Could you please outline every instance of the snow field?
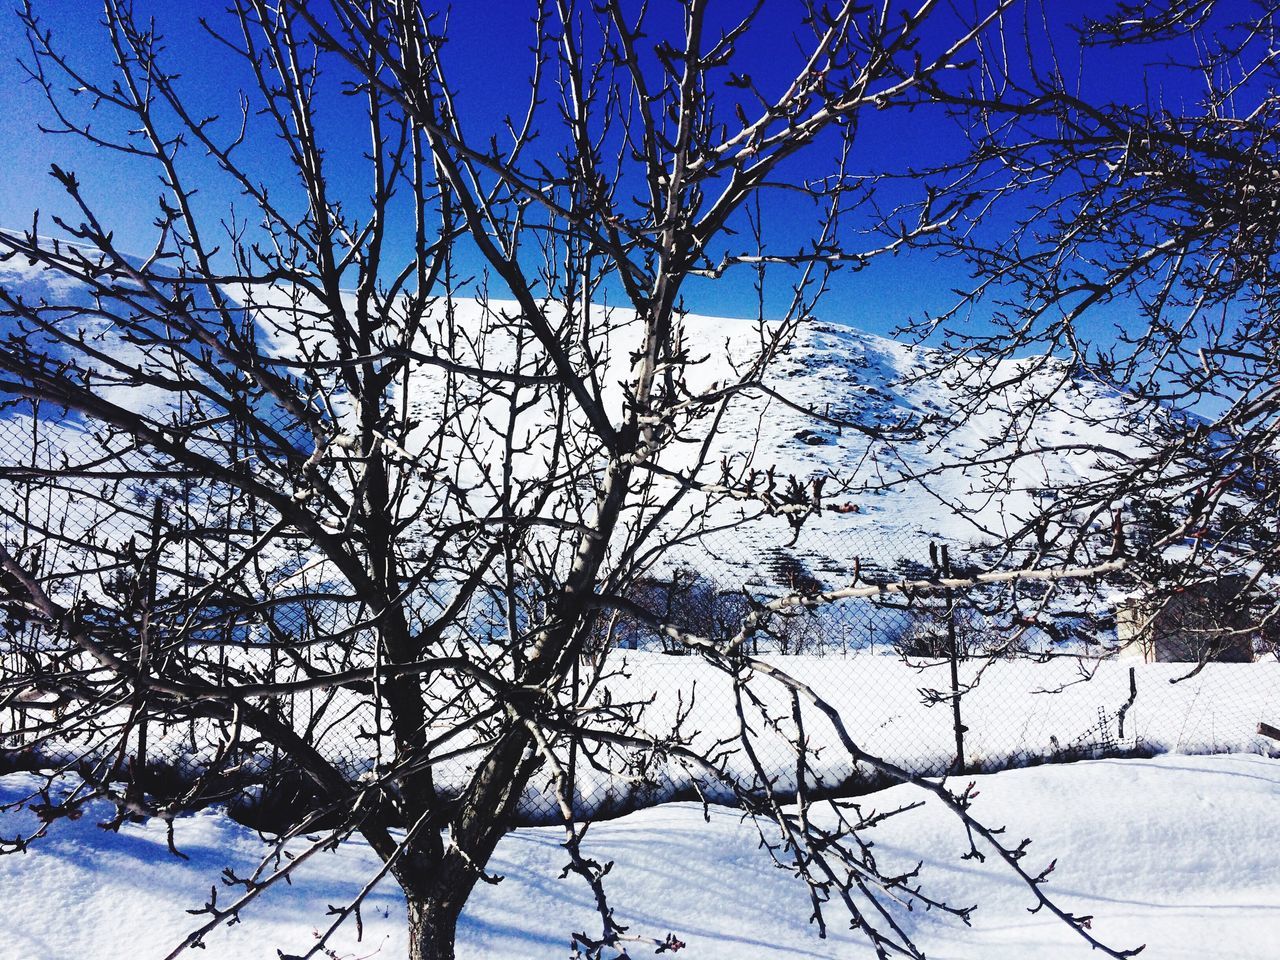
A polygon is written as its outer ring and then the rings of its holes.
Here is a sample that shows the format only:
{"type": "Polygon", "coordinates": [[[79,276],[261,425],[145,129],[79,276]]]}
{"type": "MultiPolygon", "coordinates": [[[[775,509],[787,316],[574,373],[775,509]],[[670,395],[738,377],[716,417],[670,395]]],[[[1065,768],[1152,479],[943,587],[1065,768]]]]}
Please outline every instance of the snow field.
{"type": "MultiPolygon", "coordinates": [[[[961,667],[962,703],[967,768],[987,772],[1053,761],[1121,755],[1247,753],[1280,758],[1280,743],[1257,733],[1259,721],[1280,726],[1280,661],[1245,664],[1211,663],[1190,678],[1191,665],[1079,660],[1065,657],[1042,663],[1029,660],[967,661],[961,667]],[[1129,706],[1131,665],[1138,694],[1129,706]]],[[[942,776],[952,768],[956,748],[950,703],[927,705],[924,691],[949,692],[947,663],[864,653],[845,656],[771,656],[763,658],[813,689],[837,709],[848,732],[860,749],[918,775],[942,776]]],[[[694,749],[719,756],[722,774],[743,786],[754,785],[755,773],[740,745],[731,678],[702,659],[642,651],[614,651],[596,697],[603,702],[640,704],[638,731],[662,743],[676,733],[694,749]]],[[[577,763],[575,802],[580,813],[613,813],[700,794],[725,803],[733,798],[727,782],[660,752],[601,753],[598,765],[584,752],[577,763]]],[[[759,674],[747,682],[764,707],[745,704],[753,746],[778,791],[794,791],[796,759],[790,700],[783,686],[759,674]]],[[[354,778],[374,766],[373,744],[357,733],[372,726],[371,708],[353,693],[329,704],[318,730],[318,749],[354,778]]],[[[872,769],[852,764],[829,721],[805,708],[805,737],[814,785],[860,791],[886,783],[872,769]]],[[[195,772],[216,755],[219,733],[211,721],[151,727],[150,756],[195,772]]],[[[533,822],[559,817],[544,779],[535,779],[526,791],[521,815],[533,822]]],[[[104,746],[87,742],[42,745],[41,754],[51,767],[80,755],[96,756],[104,746]]],[[[465,754],[440,765],[437,780],[443,790],[464,784],[472,768],[465,754]]],[[[453,697],[455,690],[442,675],[440,696],[453,697]]],[[[301,703],[295,724],[312,718],[301,703]]],[[[249,761],[263,767],[270,759],[260,755],[249,761]]]]}
{"type": "MultiPolygon", "coordinates": [[[[1275,724],[1280,705],[1280,662],[1207,665],[1192,678],[1190,664],[1148,664],[1063,658],[1041,663],[1029,660],[971,661],[961,664],[962,716],[967,767],[988,772],[1056,760],[1132,754],[1244,752],[1280,757],[1280,744],[1257,733],[1260,720],[1275,724]],[[1131,665],[1138,694],[1119,717],[1129,699],[1131,665]]],[[[954,727],[949,701],[926,706],[923,690],[949,692],[948,664],[861,653],[849,656],[763,657],[812,689],[838,710],[848,732],[861,749],[916,774],[942,776],[950,770],[955,757],[954,727]]],[[[641,726],[657,739],[670,733],[679,710],[689,711],[679,729],[693,736],[693,748],[706,750],[736,733],[734,693],[728,676],[699,659],[629,651],[617,666],[621,674],[605,683],[614,700],[652,701],[643,714],[641,726]]],[[[765,707],[745,707],[756,751],[781,790],[794,789],[795,756],[790,701],[783,686],[760,675],[748,682],[765,707]]],[[[647,769],[648,782],[628,783],[616,774],[580,768],[577,791],[584,810],[624,800],[664,799],[689,787],[695,774],[716,799],[730,799],[700,772],[685,769],[677,760],[665,760],[647,769]]],[[[851,785],[860,788],[881,783],[870,769],[853,767],[832,726],[814,711],[804,711],[809,766],[823,786],[851,785]]],[[[753,780],[749,760],[738,750],[723,765],[741,783],[753,780]]]]}
{"type": "MultiPolygon", "coordinates": [[[[1038,767],[977,776],[975,813],[986,823],[1007,825],[1009,842],[1033,836],[1029,864],[1058,863],[1047,889],[1076,914],[1094,915],[1092,931],[1113,946],[1146,945],[1151,960],[1271,960],[1280,934],[1280,868],[1275,860],[1280,761],[1257,756],[1165,757],[1038,767]]],[[[116,835],[97,828],[90,817],[57,824],[50,837],[25,854],[0,858],[0,883],[6,894],[0,957],[27,960],[159,960],[194,924],[184,909],[201,906],[225,865],[247,870],[262,845],[255,835],[213,810],[176,822],[176,839],[188,862],[167,853],[163,824],[127,825],[116,835]]],[[[874,955],[831,909],[829,938],[821,941],[809,923],[806,893],[788,872],[771,867],[752,825],[730,809],[686,804],[672,804],[595,825],[588,834],[586,853],[617,862],[609,878],[613,906],[634,933],[664,937],[669,930],[688,944],[688,960],[837,960],[868,958],[874,955]]],[[[868,834],[884,867],[926,861],[922,879],[933,894],[957,903],[978,903],[971,928],[936,912],[903,913],[906,928],[930,957],[940,960],[1022,960],[1093,955],[1086,944],[1046,914],[1028,914],[1032,896],[997,865],[959,859],[966,846],[955,816],[931,803],[885,822],[868,834]]],[[[571,930],[592,930],[590,893],[578,878],[556,879],[565,860],[557,827],[519,829],[501,842],[491,868],[505,878],[495,886],[479,884],[461,924],[459,956],[465,960],[564,958],[571,930]]],[[[296,954],[308,947],[327,907],[353,895],[376,867],[368,848],[352,843],[308,860],[291,887],[274,890],[232,927],[218,928],[198,955],[203,960],[275,960],[277,948],[296,954]]],[[[364,941],[356,944],[354,929],[333,944],[340,959],[404,956],[402,904],[391,885],[378,888],[364,910],[364,941]]],[[[907,785],[864,797],[863,808],[889,809],[923,796],[907,785]]],[[[15,800],[33,783],[27,776],[0,778],[0,803],[15,800]]],[[[0,831],[9,836],[33,821],[28,812],[0,817],[0,831]]]]}

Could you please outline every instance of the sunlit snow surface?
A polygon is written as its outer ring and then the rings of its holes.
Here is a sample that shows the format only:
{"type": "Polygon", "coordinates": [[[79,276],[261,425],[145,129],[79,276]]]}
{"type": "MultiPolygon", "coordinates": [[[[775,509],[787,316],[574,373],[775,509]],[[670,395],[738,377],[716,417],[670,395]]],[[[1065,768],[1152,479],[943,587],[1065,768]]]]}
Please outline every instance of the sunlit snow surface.
{"type": "MultiPolygon", "coordinates": [[[[1031,835],[1030,865],[1059,860],[1048,889],[1076,914],[1094,914],[1093,931],[1110,944],[1131,947],[1145,942],[1151,960],[1219,958],[1270,960],[1280,944],[1280,869],[1276,859],[1280,761],[1254,756],[1167,756],[1151,760],[1111,760],[1009,771],[977,778],[976,814],[990,824],[1007,824],[1012,841],[1031,835]]],[[[246,870],[261,847],[256,835],[212,811],[177,821],[177,842],[189,862],[167,853],[163,825],[127,826],[117,835],[100,830],[89,817],[57,824],[52,836],[25,855],[0,858],[0,887],[5,893],[0,926],[0,957],[27,960],[148,960],[164,956],[193,924],[185,909],[200,906],[227,864],[246,870]]],[[[594,826],[588,835],[587,853],[618,862],[609,877],[616,914],[636,932],[662,937],[671,930],[688,944],[688,960],[755,958],[862,958],[873,955],[832,911],[830,936],[821,941],[809,923],[806,893],[788,873],[770,867],[751,824],[729,809],[711,807],[709,823],[697,805],[676,803],[594,826]]],[[[883,867],[926,859],[924,879],[936,896],[980,904],[971,929],[937,913],[906,915],[907,928],[930,957],[940,960],[1018,960],[1097,955],[1044,913],[1030,915],[1031,895],[997,866],[958,858],[966,847],[954,815],[930,805],[892,820],[872,832],[883,867]]],[[[565,857],[556,828],[521,829],[502,842],[491,867],[506,878],[496,886],[480,884],[462,922],[459,956],[473,960],[565,957],[570,931],[593,929],[589,893],[579,879],[556,880],[565,857]]],[[[304,953],[328,906],[353,895],[376,866],[367,848],[355,843],[308,861],[292,887],[271,893],[235,926],[216,930],[198,956],[210,960],[275,960],[277,952],[304,953]]],[[[404,956],[401,902],[389,885],[376,891],[364,910],[364,942],[354,943],[354,933],[333,945],[341,958],[404,956]]],[[[864,807],[889,808],[919,797],[912,787],[896,787],[863,799],[864,807]]],[[[23,775],[0,779],[0,799],[11,801],[33,782],[23,775]]],[[[32,821],[28,813],[0,817],[0,831],[9,836],[32,821]]]]}

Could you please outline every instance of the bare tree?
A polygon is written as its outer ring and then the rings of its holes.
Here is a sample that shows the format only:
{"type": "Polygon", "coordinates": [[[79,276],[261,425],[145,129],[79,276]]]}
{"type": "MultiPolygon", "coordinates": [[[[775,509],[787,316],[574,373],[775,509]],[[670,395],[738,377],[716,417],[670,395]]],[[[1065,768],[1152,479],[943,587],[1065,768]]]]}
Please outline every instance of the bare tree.
{"type": "MultiPolygon", "coordinates": [[[[1074,450],[1096,456],[1093,469],[1027,514],[1009,538],[1045,559],[1131,553],[1135,580],[1165,590],[1238,572],[1247,582],[1241,604],[1280,569],[1280,531],[1277,527],[1277,431],[1280,427],[1276,265],[1280,172],[1276,122],[1275,3],[1197,2],[1104,5],[1087,20],[1066,9],[1045,15],[1032,64],[992,54],[970,96],[950,98],[974,145],[963,179],[986,196],[981,213],[942,241],[945,248],[968,259],[977,282],[953,311],[923,320],[917,330],[945,338],[954,361],[949,376],[970,388],[971,408],[1001,397],[1019,397],[984,458],[993,487],[1007,486],[1015,463],[1074,450]],[[1083,385],[1108,391],[1118,402],[1097,405],[1067,433],[1046,434],[1043,416],[1060,396],[1083,385]],[[1102,86],[1122,62],[1129,75],[1102,86]],[[961,323],[977,312],[991,325],[961,323]]],[[[1269,623],[1278,611],[1270,602],[1257,619],[1269,623]]],[[[943,163],[936,173],[950,179],[960,168],[943,163]]]]}
{"type": "MultiPolygon", "coordinates": [[[[304,955],[316,956],[386,875],[405,892],[413,960],[452,957],[457,917],[527,795],[551,800],[572,870],[592,886],[601,930],[573,938],[591,958],[636,938],[662,953],[683,945],[629,934],[605,898],[605,868],[582,850],[593,809],[574,791],[576,765],[618,774],[647,756],[681,768],[708,795],[729,797],[758,815],[765,847],[809,885],[818,925],[836,902],[882,955],[922,956],[895,911],[916,903],[967,918],[970,909],[933,900],[915,877],[880,869],[860,834],[877,820],[839,803],[818,820],[804,726],[829,724],[850,759],[895,780],[914,778],[862,750],[815,692],[746,652],[770,618],[863,591],[794,594],[756,605],[727,636],[702,637],[628,599],[670,548],[708,530],[781,515],[797,527],[821,504],[817,478],[776,476],[756,450],[720,451],[719,428],[750,399],[791,404],[769,376],[775,358],[811,313],[832,269],[881,252],[849,246],[847,221],[876,185],[849,167],[862,114],[924,104],[1009,4],[1001,0],[970,21],[921,6],[810,5],[795,25],[800,54],[786,84],[762,90],[737,51],[763,25],[761,4],[712,14],[704,0],[673,5],[672,17],[612,0],[531,4],[528,110],[494,132],[471,129],[450,83],[446,20],[413,3],[236,1],[208,38],[252,80],[237,116],[211,116],[196,106],[158,32],[124,0],[105,0],[103,22],[114,69],[103,77],[66,56],[29,1],[20,12],[32,47],[26,69],[48,96],[55,130],[156,168],[161,186],[150,253],[122,250],[90,181],[53,166],[73,213],[0,235],[5,267],[0,387],[7,407],[2,587],[9,617],[1,704],[21,719],[7,732],[48,771],[40,833],[93,798],[109,797],[126,816],[175,814],[259,779],[296,775],[301,798],[257,872],[228,878],[231,899],[211,897],[178,955],[326,847],[359,836],[383,863],[304,955]],[[697,750],[679,715],[644,723],[647,704],[610,695],[614,659],[598,638],[615,618],[630,618],[718,666],[731,680],[740,724],[732,741],[697,750]],[[732,377],[706,382],[681,300],[688,283],[737,271],[790,270],[790,303],[747,344],[733,344],[732,377]],[[767,253],[757,199],[779,189],[817,210],[813,238],[799,250],[767,253]],[[795,775],[787,798],[754,747],[766,725],[793,742],[795,775]],[[186,736],[186,775],[163,781],[149,759],[186,736]],[[326,113],[359,102],[362,143],[326,113]],[[240,197],[232,211],[209,208],[214,182],[240,197]],[[830,164],[814,179],[787,165],[801,154],[830,164]],[[360,168],[355,186],[330,171],[360,168]]],[[[1050,902],[1024,851],[971,818],[968,792],[919,781],[960,817],[976,855],[996,855],[1025,880],[1032,896],[1099,948],[1087,925],[1050,902]]],[[[881,251],[946,227],[968,200],[932,193],[881,251]]],[[[914,424],[848,425],[883,439],[911,432],[914,424]]]]}

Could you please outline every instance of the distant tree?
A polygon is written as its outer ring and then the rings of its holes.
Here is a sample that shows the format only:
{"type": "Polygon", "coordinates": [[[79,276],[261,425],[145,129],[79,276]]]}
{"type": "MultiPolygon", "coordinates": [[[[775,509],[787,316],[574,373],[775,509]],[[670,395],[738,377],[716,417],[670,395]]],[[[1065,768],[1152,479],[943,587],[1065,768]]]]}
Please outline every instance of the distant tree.
{"type": "MultiPolygon", "coordinates": [[[[70,211],[0,235],[0,374],[5,452],[0,590],[8,616],[0,705],[20,719],[4,733],[48,772],[40,831],[106,796],[125,817],[175,814],[233,790],[249,770],[292,776],[300,800],[260,868],[211,896],[182,952],[305,865],[311,853],[359,836],[381,863],[406,896],[412,960],[452,958],[458,917],[527,794],[545,797],[564,828],[568,870],[590,884],[601,928],[573,934],[576,952],[593,958],[634,941],[671,953],[682,944],[628,932],[604,893],[607,869],[582,848],[593,809],[575,794],[574,763],[621,771],[636,754],[663,758],[755,814],[766,850],[809,885],[818,929],[836,903],[882,955],[924,956],[897,917],[899,904],[969,914],[930,897],[913,874],[886,874],[858,835],[872,821],[847,808],[815,821],[804,724],[829,723],[852,761],[905,781],[911,775],[863,751],[813,690],[747,652],[769,618],[846,596],[813,590],[758,603],[718,636],[701,636],[628,598],[674,545],[697,537],[718,505],[733,504],[731,527],[778,515],[798,528],[819,505],[813,478],[776,478],[751,449],[714,456],[719,428],[746,396],[794,406],[769,380],[772,362],[813,310],[831,269],[884,252],[849,246],[844,221],[875,185],[848,166],[863,115],[922,105],[1011,4],[995,1],[969,20],[935,5],[806,4],[787,30],[801,47],[788,81],[763,89],[739,47],[777,26],[758,5],[710,12],[707,4],[531,3],[528,110],[490,131],[470,122],[449,79],[449,21],[441,8],[383,0],[232,0],[227,18],[208,24],[207,49],[249,85],[236,115],[212,116],[196,85],[219,91],[219,73],[180,69],[155,26],[124,0],[104,0],[102,20],[112,68],[101,74],[67,53],[28,1],[19,12],[32,48],[25,65],[53,111],[46,128],[118,157],[123,172],[148,162],[159,177],[151,245],[131,257],[92,178],[53,165],[70,211]],[[690,731],[645,726],[647,703],[617,703],[604,694],[615,657],[592,649],[602,618],[622,613],[719,667],[731,679],[741,725],[733,741],[696,752],[690,731]],[[790,270],[790,304],[738,354],[728,379],[701,381],[681,299],[687,283],[742,268],[790,270]],[[780,798],[768,768],[735,774],[726,756],[757,756],[764,685],[781,688],[793,709],[766,720],[793,740],[796,787],[780,798]],[[790,251],[766,242],[756,200],[774,191],[817,212],[814,231],[790,251]],[[186,778],[161,783],[149,761],[177,743],[190,750],[186,778]],[[217,185],[238,197],[232,209],[216,208],[217,185]]],[[[971,818],[968,793],[917,780],[961,818],[975,851],[997,856],[1026,883],[1029,895],[1099,947],[1087,925],[1054,905],[1023,851],[971,818]]],[[[889,252],[950,222],[967,199],[931,196],[918,218],[894,219],[889,252]]],[[[336,908],[304,955],[316,957],[360,910],[365,893],[336,908]]],[[[910,431],[910,425],[841,423],[877,440],[910,431]]],[[[158,183],[136,182],[139,204],[158,183]]]]}
{"type": "Polygon", "coordinates": [[[940,243],[970,262],[976,283],[953,312],[923,319],[918,330],[943,338],[952,361],[947,376],[969,388],[967,409],[1016,396],[982,456],[993,488],[1017,483],[1026,458],[1072,450],[1094,455],[1092,467],[1008,531],[987,531],[1040,557],[1071,562],[1127,550],[1135,580],[1172,589],[1189,580],[1238,570],[1254,581],[1275,571],[1280,550],[1280,350],[1280,130],[1274,38],[1280,6],[1271,1],[1165,0],[1095,5],[1088,18],[1065,4],[1047,16],[1031,63],[988,57],[984,88],[953,102],[974,143],[970,167],[945,169],[988,197],[983,223],[970,222],[940,243]],[[1092,404],[1067,433],[1044,418],[1060,396],[1083,385],[1113,391],[1119,402],[1092,404]],[[976,312],[991,325],[960,322],[976,312]]]}

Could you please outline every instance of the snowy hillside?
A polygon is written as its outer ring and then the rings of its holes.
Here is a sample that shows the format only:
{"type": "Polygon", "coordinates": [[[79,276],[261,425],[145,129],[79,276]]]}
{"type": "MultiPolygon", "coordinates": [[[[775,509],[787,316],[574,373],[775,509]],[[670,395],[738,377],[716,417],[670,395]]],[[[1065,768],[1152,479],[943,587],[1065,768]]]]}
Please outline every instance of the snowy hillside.
{"type": "MultiPolygon", "coordinates": [[[[1052,492],[1086,480],[1141,450],[1142,421],[1119,395],[1093,380],[1077,379],[1029,424],[1026,412],[1052,370],[1006,390],[958,426],[946,422],[955,415],[961,394],[943,379],[939,352],[857,330],[852,316],[847,323],[814,321],[797,327],[756,388],[737,393],[713,432],[696,420],[660,453],[661,469],[714,488],[725,464],[782,489],[793,477],[804,490],[823,479],[823,509],[797,532],[784,516],[771,516],[750,499],[693,497],[663,521],[661,541],[680,542],[653,565],[659,577],[683,566],[721,585],[772,589],[798,571],[780,572],[778,564],[796,563],[807,580],[830,587],[847,584],[856,556],[865,576],[895,569],[901,559],[924,561],[930,541],[952,544],[958,556],[1019,526],[1052,492]],[[1009,435],[1014,425],[1027,429],[1023,448],[1050,447],[1054,453],[1031,455],[1017,462],[993,493],[993,475],[979,463],[1013,450],[1012,444],[991,446],[992,439],[1009,435]],[[1125,432],[1079,437],[1085,420],[1123,424],[1125,432]],[[705,452],[701,442],[714,433],[705,452]]],[[[683,343],[693,360],[685,369],[687,390],[698,395],[736,382],[778,327],[747,320],[691,315],[683,319],[683,343]]],[[[611,413],[620,418],[637,328],[628,310],[609,310],[613,330],[595,371],[611,413]]],[[[411,415],[431,424],[441,409],[439,373],[423,367],[408,397],[411,415]]],[[[484,362],[504,368],[511,363],[513,345],[490,331],[484,342],[484,362]]],[[[506,413],[494,403],[471,446],[480,448],[506,413]]],[[[527,471],[543,469],[531,424],[526,424],[527,471]]],[[[476,323],[477,304],[462,302],[455,309],[461,327],[476,323]]],[[[519,315],[513,304],[489,303],[488,311],[519,315]]],[[[659,474],[655,488],[672,492],[676,482],[659,474]]],[[[280,337],[277,349],[289,351],[289,337],[280,337]]]]}
{"type": "MultiPolygon", "coordinates": [[[[856,556],[865,574],[892,569],[902,558],[923,561],[929,540],[952,544],[957,553],[1017,526],[1047,493],[1095,474],[1100,462],[1097,450],[1071,449],[1083,419],[1100,419],[1132,425],[1133,434],[1088,437],[1091,442],[1110,449],[1113,460],[1140,449],[1140,421],[1127,415],[1123,399],[1092,381],[1080,380],[1058,394],[1056,407],[1039,415],[1028,444],[1060,448],[1052,455],[1034,456],[1018,463],[1005,490],[992,496],[988,477],[972,462],[1022,417],[1035,383],[1013,387],[955,429],[944,429],[938,421],[954,413],[959,398],[937,373],[941,357],[931,349],[906,345],[855,329],[856,317],[802,324],[766,371],[761,387],[735,396],[699,469],[695,468],[700,422],[662,452],[662,467],[703,483],[716,483],[723,461],[743,470],[771,471],[779,487],[793,477],[804,487],[824,477],[823,511],[806,522],[799,536],[784,517],[764,516],[726,532],[723,528],[760,513],[756,503],[738,500],[692,501],[664,521],[665,536],[688,539],[654,564],[657,575],[685,566],[719,584],[770,589],[782,576],[776,568],[782,553],[798,561],[806,578],[830,587],[846,583],[856,556]],[[918,428],[915,439],[873,440],[858,428],[839,428],[838,421],[893,434],[896,427],[918,428]],[[903,478],[925,475],[924,485],[903,478]]],[[[696,392],[732,383],[776,328],[746,320],[691,316],[685,319],[688,388],[696,392]]],[[[94,298],[48,272],[12,261],[0,265],[0,282],[25,301],[60,303],[73,320],[94,298]]],[[[263,347],[285,360],[298,355],[291,320],[309,304],[283,291],[257,291],[253,311],[263,347]]],[[[614,416],[619,416],[637,329],[627,311],[609,310],[613,330],[595,372],[614,416]]],[[[441,406],[441,372],[426,363],[414,375],[407,399],[410,413],[429,425],[441,406]]],[[[497,368],[512,366],[513,340],[489,330],[481,342],[455,342],[456,360],[497,368]]],[[[45,455],[51,464],[64,452],[93,447],[74,418],[49,424],[45,455]]],[[[102,395],[128,408],[153,410],[171,402],[158,389],[106,384],[102,395]]],[[[86,334],[99,350],[129,356],[138,350],[89,313],[86,334]]],[[[12,455],[30,430],[22,413],[11,409],[0,423],[0,440],[12,455]]],[[[483,435],[504,421],[503,410],[479,411],[468,442],[473,452],[498,438],[483,435]]],[[[462,330],[476,322],[481,307],[463,299],[455,307],[462,330]]],[[[324,336],[308,337],[307,349],[314,360],[327,360],[324,336]]],[[[536,442],[523,458],[529,471],[543,469],[536,442]]],[[[535,408],[523,427],[532,436],[548,411],[535,408]]],[[[512,304],[488,303],[489,314],[518,313],[512,304]]]]}
{"type": "MultiPolygon", "coordinates": [[[[1051,492],[1098,474],[1099,453],[1080,449],[1028,457],[1016,465],[1006,491],[991,494],[989,477],[972,463],[1021,416],[1036,382],[1011,389],[955,430],[939,422],[955,413],[958,395],[937,372],[943,359],[933,349],[907,345],[842,324],[819,322],[799,327],[794,340],[775,365],[766,384],[791,403],[838,420],[884,430],[899,424],[918,425],[919,438],[877,442],[856,429],[841,429],[767,396],[742,397],[723,425],[709,462],[751,451],[759,468],[773,468],[779,478],[794,475],[804,483],[826,476],[823,512],[807,521],[798,536],[785,519],[769,517],[726,536],[713,533],[670,556],[668,567],[684,563],[719,583],[772,586],[766,560],[782,549],[803,561],[809,575],[830,588],[846,584],[856,555],[864,570],[892,569],[901,558],[924,562],[929,541],[951,544],[957,553],[1015,528],[1051,492]]],[[[1056,408],[1041,415],[1027,440],[1030,446],[1071,447],[1085,418],[1131,423],[1134,434],[1090,437],[1121,455],[1141,450],[1140,421],[1129,415],[1123,398],[1092,380],[1079,380],[1061,394],[1056,408]]],[[[754,321],[691,316],[686,323],[690,340],[708,360],[695,371],[700,383],[721,383],[760,340],[754,321]]],[[[719,505],[705,520],[710,531],[742,514],[738,505],[719,505]]]]}

